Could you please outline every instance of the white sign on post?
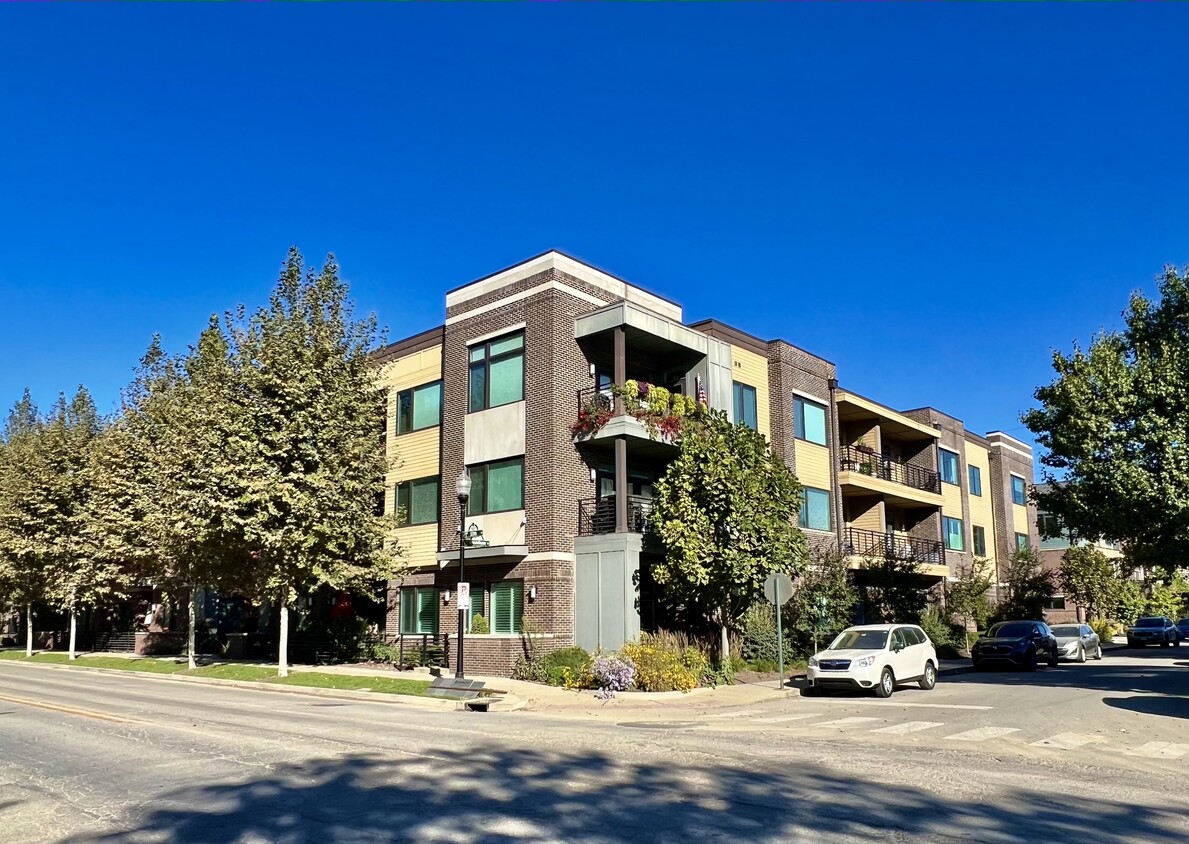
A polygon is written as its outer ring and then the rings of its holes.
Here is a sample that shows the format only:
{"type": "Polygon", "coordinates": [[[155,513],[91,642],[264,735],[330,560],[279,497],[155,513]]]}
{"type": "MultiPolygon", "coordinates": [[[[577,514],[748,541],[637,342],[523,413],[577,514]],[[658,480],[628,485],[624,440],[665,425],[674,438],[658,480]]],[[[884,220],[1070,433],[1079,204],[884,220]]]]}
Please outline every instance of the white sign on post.
{"type": "Polygon", "coordinates": [[[458,607],[461,609],[469,609],[470,605],[470,586],[469,582],[459,582],[457,586],[458,607]]]}
{"type": "Polygon", "coordinates": [[[775,612],[778,635],[778,661],[779,669],[778,688],[784,689],[783,645],[781,611],[781,606],[792,597],[792,580],[787,574],[774,573],[766,579],[764,587],[765,595],[771,603],[775,604],[775,612]]]}

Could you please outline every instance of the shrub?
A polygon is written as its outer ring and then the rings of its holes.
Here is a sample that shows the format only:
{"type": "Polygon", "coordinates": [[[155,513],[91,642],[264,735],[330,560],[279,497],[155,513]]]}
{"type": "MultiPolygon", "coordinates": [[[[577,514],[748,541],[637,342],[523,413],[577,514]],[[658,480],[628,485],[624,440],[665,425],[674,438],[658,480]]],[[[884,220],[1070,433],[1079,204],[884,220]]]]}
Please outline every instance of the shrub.
{"type": "Polygon", "coordinates": [[[920,626],[933,643],[938,653],[939,658],[957,658],[967,641],[962,628],[948,621],[941,610],[935,607],[931,607],[921,614],[920,626]]]}
{"type": "Polygon", "coordinates": [[[398,648],[388,644],[380,643],[372,646],[372,651],[371,655],[372,661],[387,664],[396,664],[400,659],[400,652],[398,648]]]}
{"type": "Polygon", "coordinates": [[[700,677],[686,662],[697,662],[692,656],[685,653],[688,649],[674,648],[656,637],[643,633],[639,642],[626,643],[620,652],[633,662],[636,669],[636,686],[645,691],[687,691],[697,687],[700,677]]]}
{"type": "Polygon", "coordinates": [[[756,602],[744,613],[739,623],[739,632],[742,642],[742,658],[749,661],[763,661],[776,662],[778,655],[778,644],[775,612],[772,604],[756,602]]]}
{"type": "Polygon", "coordinates": [[[523,681],[545,683],[549,681],[545,672],[542,659],[538,657],[527,658],[521,655],[517,661],[512,674],[513,679],[523,681]]]}
{"type": "Polygon", "coordinates": [[[490,634],[490,627],[489,623],[482,614],[477,614],[472,617],[470,629],[470,634],[490,634]]]}
{"type": "Polygon", "coordinates": [[[593,684],[593,679],[590,675],[591,665],[591,656],[585,649],[576,646],[550,652],[542,658],[542,668],[549,684],[569,688],[586,688],[593,684]]]}
{"type": "Polygon", "coordinates": [[[617,653],[598,654],[591,663],[591,673],[595,686],[600,690],[613,693],[626,690],[631,687],[636,675],[635,667],[631,660],[617,653]]]}
{"type": "Polygon", "coordinates": [[[1099,619],[1089,623],[1089,625],[1099,637],[1102,643],[1111,643],[1115,634],[1116,625],[1111,621],[1104,619],[1099,619]]]}

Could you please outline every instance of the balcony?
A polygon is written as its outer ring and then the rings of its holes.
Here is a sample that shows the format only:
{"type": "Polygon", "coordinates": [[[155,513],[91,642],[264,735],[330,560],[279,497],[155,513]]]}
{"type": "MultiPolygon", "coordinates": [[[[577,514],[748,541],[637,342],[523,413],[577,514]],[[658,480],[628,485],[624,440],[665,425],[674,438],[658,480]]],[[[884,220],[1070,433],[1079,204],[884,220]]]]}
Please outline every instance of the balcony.
{"type": "Polygon", "coordinates": [[[844,552],[845,556],[855,556],[872,559],[885,558],[914,561],[925,566],[944,566],[946,562],[942,542],[938,540],[927,540],[876,531],[848,527],[845,531],[845,539],[844,552]]]}
{"type": "Polygon", "coordinates": [[[919,490],[940,494],[941,484],[939,473],[913,465],[899,462],[883,456],[863,451],[850,444],[841,448],[840,469],[879,478],[919,490]]]}
{"type": "MultiPolygon", "coordinates": [[[[683,417],[698,410],[692,408],[692,400],[678,392],[664,391],[669,397],[663,409],[654,402],[655,412],[651,408],[647,397],[635,399],[630,407],[617,411],[615,398],[610,386],[591,386],[577,391],[577,416],[570,429],[575,443],[594,450],[611,451],[616,438],[623,437],[628,440],[632,452],[637,456],[656,457],[668,460],[675,454],[675,442],[683,417]],[[671,409],[676,401],[687,402],[679,414],[671,409]]],[[[661,389],[640,380],[641,391],[651,388],[660,393],[661,389]]]]}
{"type": "MultiPolygon", "coordinates": [[[[579,501],[578,536],[590,536],[614,533],[616,529],[615,495],[579,501]]],[[[652,509],[652,499],[640,496],[628,496],[627,532],[644,534],[649,532],[649,519],[652,509]]]]}

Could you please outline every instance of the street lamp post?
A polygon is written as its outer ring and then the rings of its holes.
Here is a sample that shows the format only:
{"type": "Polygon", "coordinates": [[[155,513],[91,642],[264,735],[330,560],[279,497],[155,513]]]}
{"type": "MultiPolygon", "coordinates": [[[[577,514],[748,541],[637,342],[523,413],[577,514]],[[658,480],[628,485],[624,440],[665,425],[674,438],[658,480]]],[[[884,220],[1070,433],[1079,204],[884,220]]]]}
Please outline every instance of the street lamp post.
{"type": "Polygon", "coordinates": [[[459,589],[455,590],[458,597],[458,649],[456,663],[455,680],[464,680],[464,656],[465,616],[466,610],[462,596],[464,590],[469,595],[469,590],[462,587],[465,582],[465,555],[466,533],[465,524],[468,504],[472,483],[468,469],[464,468],[456,482],[456,490],[459,506],[459,589]]]}

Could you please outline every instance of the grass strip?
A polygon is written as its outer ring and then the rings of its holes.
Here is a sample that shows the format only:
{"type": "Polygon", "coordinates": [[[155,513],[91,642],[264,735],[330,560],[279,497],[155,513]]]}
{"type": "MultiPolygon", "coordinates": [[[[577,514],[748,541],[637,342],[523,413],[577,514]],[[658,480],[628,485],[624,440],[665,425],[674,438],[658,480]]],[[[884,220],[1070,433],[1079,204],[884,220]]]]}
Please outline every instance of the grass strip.
{"type": "Polygon", "coordinates": [[[370,676],[334,674],[319,672],[300,672],[291,674],[285,678],[274,678],[274,682],[284,685],[311,687],[342,690],[369,691],[390,694],[398,694],[416,696],[424,696],[430,684],[426,681],[370,676]]]}

